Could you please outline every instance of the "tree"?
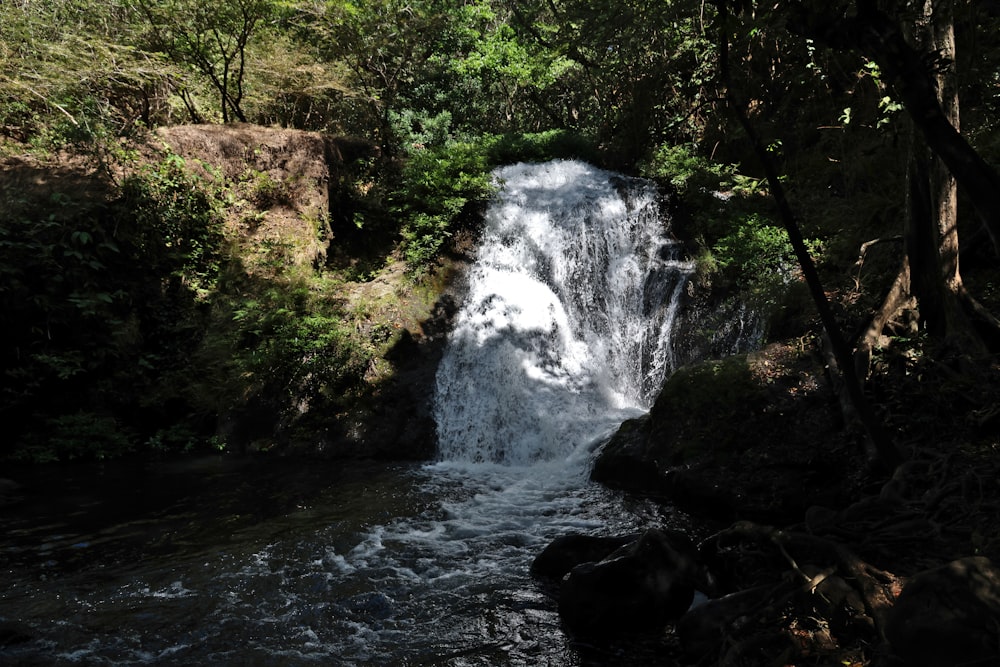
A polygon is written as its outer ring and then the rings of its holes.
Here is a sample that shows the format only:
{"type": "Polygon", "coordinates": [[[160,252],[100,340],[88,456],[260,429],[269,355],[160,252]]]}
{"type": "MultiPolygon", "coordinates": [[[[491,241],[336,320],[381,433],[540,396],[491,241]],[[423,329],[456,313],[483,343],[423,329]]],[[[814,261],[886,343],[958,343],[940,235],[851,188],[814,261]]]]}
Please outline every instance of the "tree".
{"type": "Polygon", "coordinates": [[[511,25],[525,42],[533,42],[563,56],[573,67],[565,67],[560,76],[543,90],[545,96],[559,101],[564,124],[593,134],[603,143],[631,156],[647,154],[650,146],[666,141],[675,142],[701,140],[706,120],[705,111],[716,99],[712,87],[715,62],[714,45],[696,3],[631,0],[624,2],[569,0],[563,3],[502,1],[511,15],[511,25]]]}
{"type": "MultiPolygon", "coordinates": [[[[247,120],[242,104],[244,100],[248,45],[259,29],[277,11],[273,0],[234,0],[218,3],[210,3],[203,0],[135,0],[136,6],[149,24],[151,47],[167,54],[172,60],[189,65],[208,78],[220,97],[220,106],[223,122],[229,122],[235,118],[243,122],[247,120]]],[[[198,114],[190,99],[181,92],[193,120],[198,120],[198,114]]]]}
{"type": "Polygon", "coordinates": [[[970,318],[996,336],[1000,323],[974,300],[963,285],[959,268],[957,186],[962,186],[997,247],[1000,236],[1000,177],[959,132],[959,106],[954,67],[956,54],[952,0],[919,0],[900,13],[913,17],[908,40],[904,26],[872,4],[860,3],[856,14],[836,17],[795,6],[794,28],[838,48],[854,49],[868,54],[891,80],[921,138],[914,140],[908,177],[908,207],[905,260],[890,293],[858,345],[858,365],[865,368],[873,346],[883,327],[912,296],[919,301],[921,318],[949,356],[980,356],[987,348],[970,318]],[[924,142],[935,158],[925,156],[924,142]]]}
{"type": "Polygon", "coordinates": [[[800,228],[786,196],[779,174],[767,149],[750,120],[746,103],[734,84],[729,67],[729,33],[731,29],[727,1],[719,2],[719,25],[720,73],[729,105],[748,137],[754,151],[764,170],[771,194],[775,201],[780,219],[784,226],[826,334],[835,363],[840,372],[847,401],[868,437],[871,460],[891,471],[903,461],[902,456],[875,413],[864,392],[856,373],[849,347],[840,330],[800,228]]]}

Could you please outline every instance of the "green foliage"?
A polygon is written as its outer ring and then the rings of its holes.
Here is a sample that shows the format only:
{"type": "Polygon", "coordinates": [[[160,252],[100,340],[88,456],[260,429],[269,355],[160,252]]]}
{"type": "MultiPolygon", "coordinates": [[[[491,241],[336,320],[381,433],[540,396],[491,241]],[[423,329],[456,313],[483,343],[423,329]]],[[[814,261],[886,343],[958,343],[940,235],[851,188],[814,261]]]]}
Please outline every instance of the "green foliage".
{"type": "Polygon", "coordinates": [[[391,212],[401,220],[402,249],[406,260],[412,270],[419,272],[434,260],[463,215],[473,206],[488,199],[494,191],[485,148],[481,142],[455,140],[450,134],[450,114],[444,112],[430,118],[413,112],[394,115],[396,130],[407,150],[398,187],[391,200],[391,212]]]}
{"type": "Polygon", "coordinates": [[[669,183],[680,196],[696,196],[713,191],[720,191],[731,186],[735,175],[735,168],[731,165],[725,165],[711,161],[698,154],[696,146],[689,144],[665,144],[656,149],[649,160],[642,164],[642,171],[646,177],[669,183]]]}
{"type": "Polygon", "coordinates": [[[520,161],[531,162],[539,162],[555,159],[580,159],[586,161],[598,161],[600,152],[595,141],[574,131],[553,129],[542,132],[517,134],[510,133],[483,138],[486,147],[488,163],[498,166],[515,163],[520,161]]]}
{"type": "MultiPolygon", "coordinates": [[[[713,245],[712,253],[720,269],[731,274],[737,284],[756,286],[785,282],[790,278],[796,265],[794,253],[786,231],[769,220],[758,214],[752,214],[741,220],[724,236],[713,245]]],[[[818,242],[809,242],[814,251],[818,249],[818,242]]]]}
{"type": "Polygon", "coordinates": [[[563,130],[519,134],[485,135],[463,140],[454,138],[451,113],[445,112],[430,116],[410,110],[390,116],[405,152],[399,182],[391,198],[391,211],[401,222],[402,247],[406,261],[414,271],[420,272],[436,259],[442,248],[457,227],[496,192],[490,171],[495,167],[519,161],[541,161],[559,158],[596,159],[599,152],[594,142],[577,133],[563,130]]]}
{"type": "Polygon", "coordinates": [[[247,121],[243,106],[245,96],[247,52],[252,38],[256,37],[260,26],[275,16],[277,11],[275,0],[232,0],[222,3],[206,3],[199,0],[138,0],[135,4],[145,19],[149,34],[149,49],[163,52],[176,63],[186,65],[198,71],[210,81],[220,98],[219,107],[224,123],[233,120],[247,121]]]}
{"type": "Polygon", "coordinates": [[[87,451],[99,458],[126,451],[123,438],[97,436],[122,432],[138,438],[169,416],[161,407],[143,403],[153,387],[189,358],[197,341],[201,306],[217,285],[223,253],[220,191],[209,183],[189,175],[176,155],[127,175],[117,192],[109,183],[106,191],[95,194],[79,191],[77,180],[55,183],[75,197],[31,187],[1,191],[5,214],[0,219],[0,306],[10,319],[0,334],[4,358],[2,403],[13,445],[20,440],[29,458],[81,458],[87,451]],[[74,446],[61,416],[77,414],[107,416],[78,418],[89,425],[74,446]]]}
{"type": "Polygon", "coordinates": [[[106,212],[98,207],[57,195],[40,205],[23,194],[9,193],[5,200],[5,213],[0,221],[0,303],[8,323],[2,330],[5,377],[3,402],[17,406],[30,397],[43,395],[51,383],[72,380],[99,366],[110,352],[105,342],[116,319],[114,305],[124,296],[108,275],[108,268],[120,262],[121,248],[104,223],[106,212]]]}
{"type": "Polygon", "coordinates": [[[222,222],[223,194],[219,187],[194,175],[186,169],[184,159],[171,153],[158,163],[142,168],[139,172],[126,177],[122,184],[122,201],[132,234],[129,240],[155,274],[176,280],[202,297],[213,289],[219,272],[223,239],[222,222]]]}
{"type": "Polygon", "coordinates": [[[252,299],[234,305],[232,318],[236,328],[235,363],[239,373],[248,379],[257,392],[281,395],[298,400],[314,400],[323,394],[341,392],[357,384],[371,361],[355,342],[338,308],[310,291],[307,284],[292,282],[287,284],[278,283],[252,299]]]}
{"type": "Polygon", "coordinates": [[[418,269],[425,266],[435,258],[461,218],[472,206],[489,198],[494,191],[482,145],[470,142],[449,141],[443,146],[413,150],[408,157],[403,171],[400,195],[395,204],[395,210],[405,221],[402,231],[404,256],[411,267],[418,269]]]}
{"type": "Polygon", "coordinates": [[[140,124],[148,126],[163,119],[168,83],[176,74],[170,64],[132,46],[129,41],[135,32],[128,9],[119,0],[97,3],[86,0],[37,0],[39,1],[0,3],[0,62],[4,63],[0,83],[0,133],[18,141],[30,143],[36,150],[49,151],[71,146],[77,149],[86,146],[101,147],[106,137],[132,134],[140,124]]]}
{"type": "MultiPolygon", "coordinates": [[[[251,426],[237,426],[244,432],[235,439],[239,447],[266,448],[277,442],[295,441],[304,421],[328,429],[335,414],[342,414],[367,390],[366,375],[377,362],[377,350],[334,297],[336,287],[320,274],[287,279],[275,278],[264,281],[242,278],[231,283],[217,301],[215,321],[194,356],[194,365],[205,370],[188,382],[195,402],[215,413],[251,426]]],[[[314,429],[305,437],[313,446],[317,433],[314,429]]]]}
{"type": "MultiPolygon", "coordinates": [[[[643,166],[643,174],[669,184],[681,202],[688,221],[681,231],[695,243],[700,279],[706,281],[717,275],[735,287],[757,297],[773,298],[773,292],[791,279],[797,263],[786,231],[771,220],[763,181],[739,174],[735,166],[711,162],[698,154],[693,146],[678,145],[660,147],[643,166]]],[[[809,240],[807,244],[814,254],[822,248],[817,240],[809,240]]]]}
{"type": "Polygon", "coordinates": [[[80,460],[98,460],[118,458],[135,450],[135,436],[122,428],[112,417],[91,412],[80,411],[69,414],[57,416],[50,420],[42,431],[31,434],[24,445],[15,452],[14,460],[40,463],[80,460]]]}

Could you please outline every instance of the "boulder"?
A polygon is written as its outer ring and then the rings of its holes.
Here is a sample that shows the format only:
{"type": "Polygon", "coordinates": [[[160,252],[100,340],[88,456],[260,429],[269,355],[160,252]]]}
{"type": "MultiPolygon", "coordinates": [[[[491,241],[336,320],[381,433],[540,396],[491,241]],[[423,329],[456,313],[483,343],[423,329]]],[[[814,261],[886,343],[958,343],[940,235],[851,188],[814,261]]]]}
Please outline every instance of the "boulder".
{"type": "Polygon", "coordinates": [[[0,649],[2,649],[29,642],[33,640],[32,632],[28,626],[22,623],[14,621],[0,620],[0,649]]]}
{"type": "Polygon", "coordinates": [[[626,633],[658,633],[682,615],[691,604],[699,574],[694,545],[681,533],[650,528],[633,542],[619,549],[601,561],[585,563],[572,568],[562,581],[559,602],[559,613],[567,629],[574,635],[605,636],[626,633]]]}
{"type": "Polygon", "coordinates": [[[907,583],[888,616],[885,634],[893,653],[911,667],[948,667],[956,665],[1000,665],[1000,571],[988,558],[968,557],[914,575],[907,583]]]}
{"type": "Polygon", "coordinates": [[[639,534],[631,534],[623,536],[594,536],[579,534],[570,534],[555,539],[533,560],[531,567],[531,574],[536,577],[555,581],[559,581],[575,567],[584,563],[601,561],[620,548],[637,540],[639,534]]]}
{"type": "Polygon", "coordinates": [[[616,433],[600,448],[590,477],[606,486],[665,500],[689,513],[725,521],[747,518],[766,523],[792,523],[800,521],[805,507],[817,504],[836,506],[849,500],[852,489],[842,483],[847,474],[842,461],[854,461],[839,452],[843,438],[835,394],[826,380],[820,358],[786,345],[773,344],[758,352],[698,362],[680,368],[668,378],[648,415],[624,422],[616,433]]]}
{"type": "Polygon", "coordinates": [[[21,485],[13,480],[5,478],[0,478],[0,507],[13,504],[20,499],[21,485]]]}

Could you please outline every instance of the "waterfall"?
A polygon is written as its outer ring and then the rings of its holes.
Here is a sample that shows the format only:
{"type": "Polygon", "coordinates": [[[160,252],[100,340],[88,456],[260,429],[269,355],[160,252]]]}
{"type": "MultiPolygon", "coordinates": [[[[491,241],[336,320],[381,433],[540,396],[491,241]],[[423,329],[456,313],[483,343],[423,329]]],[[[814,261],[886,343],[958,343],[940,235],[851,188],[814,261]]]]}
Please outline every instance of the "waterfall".
{"type": "MultiPolygon", "coordinates": [[[[426,464],[339,461],[329,466],[267,463],[256,473],[239,461],[206,479],[200,466],[172,504],[145,518],[95,530],[88,515],[68,518],[58,502],[54,518],[7,521],[18,541],[38,528],[39,542],[5,564],[10,591],[0,598],[0,625],[14,618],[30,637],[0,650],[18,664],[135,664],[458,665],[570,667],[590,663],[563,631],[554,600],[530,579],[530,562],[552,539],[568,534],[623,535],[653,525],[683,528],[688,519],[666,506],[626,498],[586,479],[592,448],[626,418],[647,410],[674,363],[671,335],[678,302],[693,266],[680,258],[652,184],[570,161],[498,169],[499,195],[489,210],[468,290],[439,369],[435,397],[441,460],[426,464]],[[269,511],[246,514],[247,505],[257,503],[269,511]],[[300,483],[320,490],[300,495],[300,483]]],[[[159,490],[177,485],[176,473],[163,469],[147,474],[159,490]]],[[[624,653],[620,664],[648,664],[624,653]]],[[[87,506],[120,507],[119,500],[87,506]]]]}
{"type": "Polygon", "coordinates": [[[648,181],[622,176],[576,161],[557,161],[541,164],[516,164],[495,171],[499,194],[487,211],[476,263],[470,270],[468,295],[456,319],[436,380],[435,412],[441,460],[522,466],[541,461],[561,460],[607,436],[622,420],[648,410],[667,374],[673,370],[671,335],[680,297],[694,265],[681,259],[679,244],[669,237],[668,220],[663,217],[656,188],[648,181]]]}

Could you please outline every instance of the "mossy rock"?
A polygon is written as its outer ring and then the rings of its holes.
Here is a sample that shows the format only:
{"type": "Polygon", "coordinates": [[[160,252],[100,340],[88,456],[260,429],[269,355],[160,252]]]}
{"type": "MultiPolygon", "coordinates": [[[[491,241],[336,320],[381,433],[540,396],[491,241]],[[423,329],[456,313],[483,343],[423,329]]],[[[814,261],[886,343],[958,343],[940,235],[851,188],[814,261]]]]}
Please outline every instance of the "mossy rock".
{"type": "Polygon", "coordinates": [[[697,363],[679,369],[668,380],[648,415],[625,422],[599,453],[591,477],[610,486],[670,500],[710,514],[767,517],[803,510],[805,502],[826,500],[825,480],[836,477],[834,453],[845,440],[836,400],[825,379],[822,363],[805,350],[786,345],[773,345],[759,352],[697,363]]]}

